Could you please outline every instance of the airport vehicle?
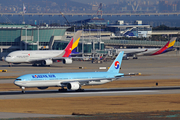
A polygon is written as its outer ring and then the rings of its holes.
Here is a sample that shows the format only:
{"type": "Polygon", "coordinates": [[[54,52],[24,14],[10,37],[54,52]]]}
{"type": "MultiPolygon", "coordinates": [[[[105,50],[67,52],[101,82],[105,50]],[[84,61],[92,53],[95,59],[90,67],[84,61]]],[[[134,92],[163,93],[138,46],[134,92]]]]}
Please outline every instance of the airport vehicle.
{"type": "Polygon", "coordinates": [[[17,78],[14,82],[14,84],[18,86],[22,89],[22,93],[25,93],[25,88],[28,87],[36,87],[39,89],[46,89],[49,87],[61,87],[63,88],[58,91],[65,90],[64,87],[67,87],[67,90],[75,90],[79,91],[83,90],[81,88],[81,86],[90,85],[100,85],[106,83],[111,82],[125,76],[134,75],[136,74],[129,74],[119,73],[123,56],[123,53],[125,52],[121,51],[114,61],[107,72],[85,72],[67,73],[51,73],[33,74],[29,74],[23,75],[17,78]]]}
{"type": "Polygon", "coordinates": [[[176,41],[177,37],[173,37],[172,39],[165,44],[166,45],[161,48],[152,48],[136,49],[117,49],[117,53],[118,52],[124,51],[124,57],[122,58],[127,59],[129,58],[127,57],[133,57],[133,59],[137,59],[139,55],[140,56],[149,56],[163,54],[167,52],[175,50],[173,48],[173,47],[176,41]]]}
{"type": "Polygon", "coordinates": [[[69,57],[72,52],[77,48],[80,38],[80,36],[82,32],[82,30],[78,30],[80,31],[77,31],[69,43],[64,50],[37,50],[31,51],[33,50],[16,51],[9,53],[5,59],[5,61],[9,63],[10,66],[12,64],[10,63],[16,64],[25,63],[29,63],[33,65],[33,66],[40,65],[50,65],[54,63],[52,62],[56,62],[62,60],[64,64],[70,64],[72,63],[72,59],[69,57]]]}

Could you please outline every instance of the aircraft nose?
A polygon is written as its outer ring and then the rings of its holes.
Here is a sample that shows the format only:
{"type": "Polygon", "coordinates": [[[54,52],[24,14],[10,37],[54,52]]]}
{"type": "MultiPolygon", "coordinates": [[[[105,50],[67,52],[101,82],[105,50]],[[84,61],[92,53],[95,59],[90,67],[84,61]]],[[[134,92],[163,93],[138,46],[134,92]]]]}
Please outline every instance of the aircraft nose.
{"type": "Polygon", "coordinates": [[[17,85],[17,81],[15,79],[14,84],[17,85]]]}
{"type": "Polygon", "coordinates": [[[20,86],[20,85],[18,80],[15,80],[14,83],[16,86],[20,86]]]}
{"type": "Polygon", "coordinates": [[[10,62],[10,57],[6,57],[5,60],[6,62],[10,62]]]}

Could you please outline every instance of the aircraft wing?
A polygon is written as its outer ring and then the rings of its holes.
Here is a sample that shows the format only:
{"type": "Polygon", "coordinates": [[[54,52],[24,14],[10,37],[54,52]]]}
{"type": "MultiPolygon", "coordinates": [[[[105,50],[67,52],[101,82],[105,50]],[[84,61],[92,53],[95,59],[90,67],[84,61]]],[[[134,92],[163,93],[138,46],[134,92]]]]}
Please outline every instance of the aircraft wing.
{"type": "Polygon", "coordinates": [[[93,58],[95,57],[55,57],[51,58],[41,58],[33,60],[28,61],[31,63],[41,63],[46,60],[53,60],[51,61],[56,62],[56,60],[60,60],[69,59],[85,59],[89,58],[87,59],[93,58]]]}
{"type": "Polygon", "coordinates": [[[127,76],[132,76],[141,75],[141,73],[129,73],[127,74],[114,76],[116,77],[116,79],[127,76]]]}
{"type": "Polygon", "coordinates": [[[79,80],[75,80],[71,81],[61,82],[62,87],[63,86],[65,86],[69,83],[74,82],[78,82],[82,85],[83,85],[87,83],[95,81],[108,80],[115,80],[117,78],[114,77],[112,78],[104,78],[90,79],[85,79],[81,80],[83,79],[79,80]]]}
{"type": "Polygon", "coordinates": [[[38,58],[34,59],[33,61],[33,59],[28,62],[33,63],[39,63],[43,61],[49,59],[53,59],[51,58],[41,58],[37,59],[38,58]]]}
{"type": "Polygon", "coordinates": [[[111,78],[103,78],[91,79],[87,79],[75,80],[71,81],[61,82],[61,85],[64,86],[65,86],[69,83],[74,82],[78,82],[82,85],[83,85],[90,82],[96,81],[97,83],[97,81],[106,80],[116,80],[122,77],[127,76],[141,75],[141,73],[128,73],[130,74],[125,74],[116,76],[111,78]]]}

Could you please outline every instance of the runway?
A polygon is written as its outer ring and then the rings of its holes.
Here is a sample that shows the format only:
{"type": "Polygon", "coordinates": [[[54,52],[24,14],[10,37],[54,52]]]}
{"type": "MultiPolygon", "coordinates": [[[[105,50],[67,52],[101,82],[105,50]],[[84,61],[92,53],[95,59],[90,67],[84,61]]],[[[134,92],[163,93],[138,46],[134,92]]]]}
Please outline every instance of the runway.
{"type": "Polygon", "coordinates": [[[48,114],[50,115],[46,114],[37,114],[23,113],[14,113],[0,112],[0,119],[4,119],[17,118],[23,118],[38,117],[72,117],[72,115],[56,115],[48,114]]]}
{"type": "Polygon", "coordinates": [[[61,92],[60,92],[56,90],[42,90],[26,91],[26,93],[24,94],[20,92],[22,91],[1,91],[0,94],[0,99],[22,99],[39,98],[52,98],[69,97],[81,97],[98,96],[116,96],[133,95],[147,95],[164,94],[179,94],[180,92],[180,86],[172,86],[170,87],[147,87],[129,88],[122,88],[104,89],[86,89],[82,92],[71,91],[61,92]]]}
{"type": "MultiPolygon", "coordinates": [[[[124,96],[122,97],[129,96],[147,95],[151,95],[174,94],[180,94],[180,86],[175,86],[177,87],[147,87],[129,88],[123,88],[105,89],[87,89],[83,92],[77,92],[73,91],[61,92],[54,90],[43,90],[26,91],[25,95],[20,92],[22,91],[11,91],[5,92],[1,91],[0,94],[0,99],[3,100],[19,100],[26,99],[45,98],[61,98],[70,98],[76,97],[74,98],[81,97],[79,98],[87,97],[112,96],[124,96]]],[[[45,114],[41,114],[23,113],[14,113],[0,112],[0,119],[7,118],[19,118],[38,117],[74,117],[76,116],[68,115],[61,115],[45,114]]]]}
{"type": "MultiPolygon", "coordinates": [[[[119,88],[121,87],[115,88],[87,89],[83,92],[68,91],[66,92],[60,92],[57,90],[33,90],[29,91],[27,90],[25,94],[22,94],[20,90],[18,91],[0,91],[0,100],[13,100],[25,99],[48,98],[58,98],[62,99],[65,98],[78,97],[109,96],[123,96],[154,95],[163,95],[176,94],[180,94],[180,85],[176,86],[172,86],[162,87],[157,86],[155,87],[147,87],[119,88]]],[[[170,56],[172,57],[164,56],[153,56],[149,57],[141,57],[136,60],[129,59],[131,60],[123,60],[122,65],[120,72],[125,73],[142,73],[142,76],[129,77],[125,78],[121,78],[120,80],[148,80],[167,79],[171,80],[172,79],[179,79],[180,77],[179,70],[180,72],[180,57],[176,56],[170,56]]],[[[15,65],[12,67],[8,67],[8,64],[0,60],[0,65],[1,69],[7,69],[8,73],[0,73],[2,77],[3,76],[18,76],[26,74],[37,73],[44,73],[71,72],[75,72],[102,71],[106,71],[108,70],[99,70],[99,67],[107,67],[107,68],[111,65],[112,61],[108,62],[105,62],[101,64],[93,64],[89,61],[81,62],[83,61],[73,61],[73,64],[67,65],[60,63],[56,63],[48,67],[33,67],[29,64],[15,65]],[[79,69],[79,67],[84,67],[84,69],[79,69]]],[[[15,113],[0,113],[0,119],[5,118],[29,117],[48,117],[47,113],[43,115],[41,114],[31,114],[21,113],[23,114],[15,113]]],[[[13,83],[15,79],[0,79],[0,84],[9,83],[13,83]]],[[[49,115],[49,117],[58,117],[55,115],[49,115]]],[[[158,102],[156,106],[159,104],[158,102]]],[[[59,117],[62,115],[58,116],[59,117]]]]}

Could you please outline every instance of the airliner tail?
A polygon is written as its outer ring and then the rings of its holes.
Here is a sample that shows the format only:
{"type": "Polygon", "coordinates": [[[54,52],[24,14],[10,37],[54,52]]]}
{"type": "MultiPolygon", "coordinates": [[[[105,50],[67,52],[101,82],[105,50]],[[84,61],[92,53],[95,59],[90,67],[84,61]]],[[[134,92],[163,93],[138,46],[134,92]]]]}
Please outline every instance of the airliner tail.
{"type": "Polygon", "coordinates": [[[119,73],[119,69],[121,68],[121,65],[123,57],[124,51],[121,51],[118,55],[114,61],[111,65],[108,71],[106,72],[119,73]]]}
{"type": "Polygon", "coordinates": [[[172,51],[174,45],[176,41],[177,37],[173,37],[170,41],[167,42],[169,43],[165,43],[167,44],[160,49],[151,55],[156,55],[168,52],[168,51],[172,51]]]}
{"type": "Polygon", "coordinates": [[[64,53],[63,57],[70,57],[68,56],[72,53],[70,52],[76,51],[76,49],[78,45],[82,31],[83,30],[78,30],[80,31],[77,31],[69,43],[65,49],[65,53],[64,53]]]}

